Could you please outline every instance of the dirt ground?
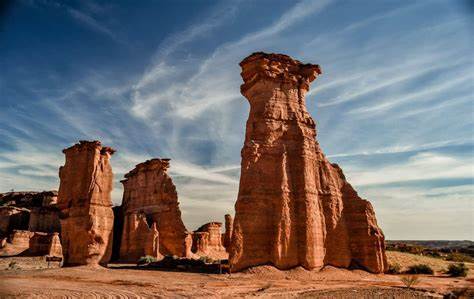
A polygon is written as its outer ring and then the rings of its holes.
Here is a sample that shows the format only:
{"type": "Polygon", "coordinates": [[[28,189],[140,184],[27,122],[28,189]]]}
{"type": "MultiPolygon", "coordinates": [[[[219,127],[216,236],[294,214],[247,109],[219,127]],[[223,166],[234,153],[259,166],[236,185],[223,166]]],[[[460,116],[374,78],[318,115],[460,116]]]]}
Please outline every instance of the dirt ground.
{"type": "Polygon", "coordinates": [[[458,292],[468,289],[473,290],[474,280],[472,274],[466,278],[451,278],[439,275],[435,276],[420,275],[420,281],[415,287],[415,291],[404,288],[399,276],[393,275],[376,275],[358,270],[352,271],[327,267],[320,271],[308,271],[302,268],[284,271],[268,266],[262,266],[234,274],[209,274],[111,268],[95,268],[79,267],[25,270],[17,269],[1,270],[0,275],[0,298],[26,297],[33,298],[171,298],[181,297],[204,298],[254,297],[271,298],[292,298],[296,297],[307,298],[441,298],[445,294],[453,290],[458,292]]]}

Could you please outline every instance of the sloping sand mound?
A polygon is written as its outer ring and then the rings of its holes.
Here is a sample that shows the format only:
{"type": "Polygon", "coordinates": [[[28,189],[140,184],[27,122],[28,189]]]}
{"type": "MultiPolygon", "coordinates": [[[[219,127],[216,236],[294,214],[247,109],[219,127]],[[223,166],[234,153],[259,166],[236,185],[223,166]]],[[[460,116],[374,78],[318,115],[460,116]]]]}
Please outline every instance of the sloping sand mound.
{"type": "Polygon", "coordinates": [[[326,266],[319,270],[308,270],[300,266],[289,270],[282,270],[270,265],[263,265],[265,266],[260,266],[249,268],[241,272],[242,274],[251,275],[257,278],[276,279],[286,279],[305,280],[309,279],[314,280],[335,280],[354,281],[366,278],[375,278],[378,276],[361,270],[351,270],[329,266],[326,266]]]}

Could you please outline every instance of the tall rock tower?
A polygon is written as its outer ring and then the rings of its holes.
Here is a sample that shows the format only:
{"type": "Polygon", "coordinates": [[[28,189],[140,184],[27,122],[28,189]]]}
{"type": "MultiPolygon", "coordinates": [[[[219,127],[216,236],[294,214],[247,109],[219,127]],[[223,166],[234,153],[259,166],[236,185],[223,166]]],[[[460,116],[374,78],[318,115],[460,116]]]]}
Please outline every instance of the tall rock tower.
{"type": "Polygon", "coordinates": [[[106,264],[110,259],[112,247],[114,217],[112,207],[111,193],[113,185],[113,175],[109,160],[114,151],[111,147],[103,147],[99,141],[81,141],[76,145],[63,150],[66,157],[65,165],[59,168],[60,184],[58,195],[58,206],[60,210],[61,236],[65,265],[89,265],[106,264]]]}
{"type": "Polygon", "coordinates": [[[309,270],[327,265],[342,267],[357,267],[378,273],[384,271],[387,264],[384,249],[384,236],[377,224],[372,206],[368,201],[361,199],[346,181],[340,168],[326,159],[317,142],[315,124],[306,109],[305,96],[311,83],[321,72],[319,65],[304,64],[285,55],[260,53],[252,54],[241,62],[243,82],[240,90],[250,103],[250,112],[246,127],[246,135],[242,155],[240,184],[230,251],[230,261],[233,272],[252,266],[271,264],[283,270],[301,265],[309,270]]]}
{"type": "Polygon", "coordinates": [[[125,175],[125,179],[121,181],[124,187],[123,201],[122,205],[124,216],[124,226],[120,251],[120,260],[135,260],[141,256],[144,244],[137,239],[142,233],[138,224],[137,219],[145,219],[149,226],[155,225],[159,234],[159,252],[163,255],[169,255],[186,256],[186,240],[187,232],[181,217],[181,212],[179,206],[177,191],[172,179],[167,172],[169,165],[169,159],[159,159],[155,158],[138,164],[135,168],[125,175]]]}

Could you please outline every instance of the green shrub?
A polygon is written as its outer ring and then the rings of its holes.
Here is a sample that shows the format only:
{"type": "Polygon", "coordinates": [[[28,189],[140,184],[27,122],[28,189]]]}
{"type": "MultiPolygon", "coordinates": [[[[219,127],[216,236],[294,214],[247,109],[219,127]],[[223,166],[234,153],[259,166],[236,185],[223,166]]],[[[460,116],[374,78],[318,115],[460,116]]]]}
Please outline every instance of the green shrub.
{"type": "Polygon", "coordinates": [[[451,276],[456,277],[466,277],[469,270],[467,266],[463,263],[460,263],[456,264],[451,264],[448,266],[448,270],[445,272],[451,276]]]}
{"type": "Polygon", "coordinates": [[[389,266],[387,272],[389,274],[397,274],[401,273],[401,266],[397,263],[393,263],[395,264],[389,264],[389,266]]]}
{"type": "Polygon", "coordinates": [[[411,288],[419,282],[419,281],[418,277],[414,276],[404,276],[400,278],[402,282],[407,288],[411,288]]]}
{"type": "Polygon", "coordinates": [[[456,262],[474,262],[474,258],[471,257],[465,254],[459,253],[451,253],[447,255],[446,260],[456,262]]]}
{"type": "Polygon", "coordinates": [[[147,255],[148,256],[144,256],[140,257],[140,258],[137,263],[139,265],[148,264],[154,262],[158,261],[157,260],[155,257],[147,255]]]}
{"type": "Polygon", "coordinates": [[[406,273],[411,274],[433,274],[434,272],[432,268],[428,265],[424,264],[418,264],[410,266],[406,272],[406,273]]]}
{"type": "Polygon", "coordinates": [[[207,256],[201,256],[199,259],[203,262],[207,264],[211,264],[214,263],[214,260],[211,258],[207,256]]]}

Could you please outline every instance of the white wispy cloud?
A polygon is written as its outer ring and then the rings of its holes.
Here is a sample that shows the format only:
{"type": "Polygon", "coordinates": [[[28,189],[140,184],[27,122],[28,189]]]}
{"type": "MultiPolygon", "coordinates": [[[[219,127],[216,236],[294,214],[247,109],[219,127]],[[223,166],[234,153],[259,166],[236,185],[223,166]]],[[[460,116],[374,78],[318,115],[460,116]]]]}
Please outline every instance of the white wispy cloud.
{"type": "MultiPolygon", "coordinates": [[[[198,23],[194,23],[183,31],[173,34],[161,42],[156,54],[155,55],[154,60],[159,62],[174,52],[187,43],[197,39],[208,34],[235,16],[235,15],[238,10],[238,6],[241,1],[237,0],[232,2],[223,2],[223,4],[219,5],[215,8],[203,18],[205,21],[200,20],[198,23]]],[[[151,74],[157,69],[155,65],[152,69],[151,74]]]]}
{"type": "Polygon", "coordinates": [[[453,179],[474,178],[474,170],[472,158],[465,158],[430,152],[422,152],[410,157],[408,161],[404,162],[400,161],[396,164],[374,168],[369,168],[362,170],[353,169],[349,168],[346,172],[350,180],[355,186],[378,185],[399,182],[406,182],[423,180],[444,179],[453,179]]]}
{"type": "Polygon", "coordinates": [[[179,176],[188,177],[197,179],[216,183],[220,183],[234,185],[238,185],[238,179],[233,178],[222,174],[187,162],[179,161],[173,161],[173,168],[170,169],[170,173],[175,175],[173,176],[179,176]]]}
{"type": "Polygon", "coordinates": [[[393,239],[434,240],[438,239],[459,240],[474,240],[474,224],[472,216],[474,205],[472,198],[474,191],[474,185],[470,185],[437,187],[431,188],[411,186],[395,187],[376,187],[363,189],[363,196],[371,200],[377,213],[377,219],[387,237],[393,239]]]}
{"type": "Polygon", "coordinates": [[[98,33],[99,33],[108,37],[115,41],[120,42],[122,42],[113,31],[93,18],[92,16],[88,15],[87,14],[76,9],[70,8],[66,9],[71,16],[82,24],[98,33]]]}
{"type": "Polygon", "coordinates": [[[134,88],[133,105],[132,110],[136,116],[148,118],[153,115],[152,110],[155,105],[162,105],[164,101],[180,102],[180,106],[171,112],[175,117],[184,118],[195,118],[208,109],[241,97],[238,87],[234,82],[239,82],[238,75],[237,59],[241,59],[250,52],[254,45],[253,43],[258,40],[260,44],[306,18],[323,10],[332,1],[300,1],[271,24],[264,28],[246,35],[236,41],[225,43],[214,50],[208,58],[190,67],[196,61],[186,61],[180,67],[172,66],[165,58],[180,45],[193,40],[205,32],[212,30],[230,15],[224,14],[216,20],[212,18],[210,23],[205,22],[197,26],[193,26],[182,33],[170,38],[174,42],[164,48],[159,49],[155,64],[146,72],[134,88]],[[151,86],[150,85],[165,77],[173,83],[161,87],[151,86]],[[236,63],[229,68],[231,62],[236,63]],[[173,71],[179,69],[179,74],[173,71]]]}
{"type": "Polygon", "coordinates": [[[226,45],[227,48],[241,45],[251,43],[249,42],[258,41],[275,35],[302,21],[303,19],[320,12],[333,2],[332,0],[326,0],[316,1],[308,0],[304,0],[299,2],[278,18],[274,23],[269,26],[255,32],[248,34],[238,41],[230,44],[226,45]]]}
{"type": "Polygon", "coordinates": [[[416,101],[418,100],[429,101],[431,97],[436,96],[450,89],[455,88],[458,86],[463,86],[472,80],[472,75],[469,73],[466,74],[462,74],[458,77],[440,82],[436,82],[432,84],[426,85],[420,90],[404,94],[394,97],[386,98],[375,105],[365,106],[353,109],[347,113],[352,114],[357,114],[365,117],[368,116],[374,117],[378,113],[385,112],[395,107],[404,103],[416,101]]]}
{"type": "Polygon", "coordinates": [[[427,107],[416,109],[412,109],[408,111],[401,113],[397,114],[397,117],[401,118],[412,117],[422,114],[441,110],[449,108],[453,106],[471,103],[473,99],[471,95],[464,95],[466,96],[462,96],[453,98],[448,98],[444,101],[440,103],[429,105],[427,107]]]}
{"type": "Polygon", "coordinates": [[[398,145],[394,145],[387,147],[358,152],[347,153],[333,154],[328,156],[328,158],[346,157],[363,156],[367,156],[389,154],[407,153],[408,152],[423,151],[437,149],[445,147],[465,145],[469,145],[474,143],[474,138],[470,138],[466,139],[461,139],[440,141],[428,143],[420,144],[398,145]]]}
{"type": "Polygon", "coordinates": [[[335,97],[334,99],[318,104],[319,107],[323,107],[335,105],[352,101],[359,99],[364,96],[374,92],[395,85],[399,85],[416,79],[424,75],[431,73],[437,73],[455,66],[465,64],[467,60],[463,59],[452,62],[438,61],[434,59],[427,60],[423,59],[425,62],[424,64],[417,62],[411,62],[411,68],[407,68],[395,70],[391,67],[385,68],[385,72],[378,70],[372,71],[368,74],[363,74],[358,78],[362,83],[355,86],[349,91],[343,93],[335,97]],[[437,61],[434,64],[433,61],[437,61]],[[388,74],[388,76],[382,76],[388,74]]]}

